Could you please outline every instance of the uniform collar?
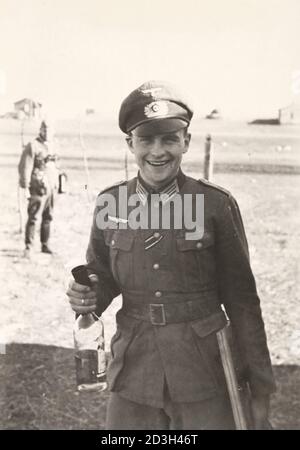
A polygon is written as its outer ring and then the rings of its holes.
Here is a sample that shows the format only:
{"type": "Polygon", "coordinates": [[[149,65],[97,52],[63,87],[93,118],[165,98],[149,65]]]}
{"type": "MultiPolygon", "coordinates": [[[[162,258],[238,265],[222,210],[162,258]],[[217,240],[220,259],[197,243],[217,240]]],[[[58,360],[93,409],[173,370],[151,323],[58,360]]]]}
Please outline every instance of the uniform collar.
{"type": "Polygon", "coordinates": [[[177,176],[170,182],[165,186],[159,189],[154,189],[147,184],[141,177],[140,173],[138,173],[136,188],[136,192],[138,195],[143,205],[145,205],[147,201],[149,195],[155,194],[160,196],[160,199],[163,204],[167,203],[173,197],[180,192],[180,189],[184,183],[186,177],[180,168],[177,176]]]}
{"type": "Polygon", "coordinates": [[[47,142],[39,136],[35,139],[39,142],[39,143],[44,144],[47,142]]]}

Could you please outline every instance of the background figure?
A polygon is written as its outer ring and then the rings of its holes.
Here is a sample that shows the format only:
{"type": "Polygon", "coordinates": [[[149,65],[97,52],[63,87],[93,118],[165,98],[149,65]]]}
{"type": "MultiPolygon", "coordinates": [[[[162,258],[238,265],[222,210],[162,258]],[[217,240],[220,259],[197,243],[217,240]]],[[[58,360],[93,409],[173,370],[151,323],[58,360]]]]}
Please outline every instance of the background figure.
{"type": "Polygon", "coordinates": [[[40,127],[39,135],[34,141],[27,144],[24,149],[18,166],[20,187],[26,189],[25,194],[28,201],[28,218],[25,230],[25,257],[29,257],[34,242],[35,228],[37,222],[40,222],[40,230],[41,252],[51,254],[52,252],[48,245],[50,234],[50,225],[53,216],[54,198],[54,194],[58,186],[58,178],[57,157],[53,143],[54,130],[50,127],[49,123],[43,120],[40,127]]]}

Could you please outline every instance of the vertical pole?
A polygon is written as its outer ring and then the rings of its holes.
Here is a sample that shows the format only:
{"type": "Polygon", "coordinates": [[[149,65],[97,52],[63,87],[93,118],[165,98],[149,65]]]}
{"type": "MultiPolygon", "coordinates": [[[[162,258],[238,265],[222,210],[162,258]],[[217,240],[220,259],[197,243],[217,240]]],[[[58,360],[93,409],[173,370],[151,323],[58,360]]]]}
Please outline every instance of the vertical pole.
{"type": "Polygon", "coordinates": [[[231,350],[229,337],[230,329],[230,323],[228,320],[228,325],[222,329],[217,332],[217,339],[221,357],[222,364],[227,385],[234,420],[237,430],[247,430],[248,426],[246,414],[244,410],[244,407],[241,396],[242,395],[237,379],[231,350]]]}
{"type": "Polygon", "coordinates": [[[204,167],[204,179],[209,180],[211,180],[213,173],[213,146],[212,139],[210,134],[206,135],[205,146],[204,167]]]}
{"type": "Polygon", "coordinates": [[[79,129],[79,136],[80,144],[83,154],[83,159],[85,172],[86,180],[85,188],[87,193],[88,202],[92,201],[91,200],[90,193],[90,178],[88,162],[86,147],[83,140],[82,133],[82,118],[80,118],[79,129]]]}
{"type": "MultiPolygon", "coordinates": [[[[25,197],[26,196],[22,195],[23,190],[20,186],[19,181],[18,179],[17,196],[18,207],[19,223],[19,233],[22,234],[23,232],[23,212],[25,197]]],[[[25,147],[24,140],[24,126],[25,120],[23,117],[21,124],[21,134],[20,132],[21,138],[21,158],[25,147]]]]}
{"type": "Polygon", "coordinates": [[[17,195],[18,208],[19,222],[19,234],[22,234],[23,232],[23,210],[22,212],[23,207],[22,200],[24,200],[25,199],[20,196],[22,195],[21,192],[22,191],[20,187],[21,186],[18,186],[17,195]]]}
{"type": "Polygon", "coordinates": [[[125,172],[125,178],[127,182],[128,180],[128,150],[126,147],[125,154],[124,164],[125,172]]]}
{"type": "MultiPolygon", "coordinates": [[[[220,330],[216,334],[223,368],[234,419],[235,425],[237,430],[247,430],[248,427],[246,415],[242,401],[241,394],[236,375],[229,340],[230,326],[230,321],[228,320],[227,326],[220,330]]],[[[206,137],[205,146],[204,171],[204,179],[211,181],[213,176],[213,147],[211,135],[209,133],[206,137]]]]}

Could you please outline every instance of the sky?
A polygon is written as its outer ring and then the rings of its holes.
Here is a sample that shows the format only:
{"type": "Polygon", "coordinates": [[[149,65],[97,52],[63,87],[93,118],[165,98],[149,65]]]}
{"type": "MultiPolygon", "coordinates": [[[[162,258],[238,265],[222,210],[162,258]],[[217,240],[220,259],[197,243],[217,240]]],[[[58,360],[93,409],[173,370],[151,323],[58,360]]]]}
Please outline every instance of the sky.
{"type": "Polygon", "coordinates": [[[196,116],[201,117],[217,107],[225,118],[240,118],[276,117],[278,108],[300,100],[300,0],[84,0],[0,0],[0,112],[14,109],[12,103],[27,96],[43,103],[44,111],[55,117],[75,117],[84,112],[86,108],[94,108],[102,118],[117,118],[120,103],[133,89],[150,79],[168,80],[175,84],[190,97],[196,116]]]}

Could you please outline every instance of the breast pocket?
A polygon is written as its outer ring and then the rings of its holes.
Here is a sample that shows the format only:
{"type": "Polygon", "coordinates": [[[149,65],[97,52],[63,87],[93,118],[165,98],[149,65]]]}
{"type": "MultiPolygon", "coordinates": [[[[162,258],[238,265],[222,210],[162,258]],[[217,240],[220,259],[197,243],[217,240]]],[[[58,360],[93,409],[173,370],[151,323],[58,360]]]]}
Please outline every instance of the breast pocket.
{"type": "Polygon", "coordinates": [[[129,230],[109,230],[104,236],[106,245],[109,247],[110,260],[112,273],[113,273],[114,277],[120,285],[121,287],[128,288],[132,287],[133,281],[133,257],[134,259],[133,245],[135,237],[133,233],[129,230]]]}
{"type": "Polygon", "coordinates": [[[202,238],[197,240],[186,240],[184,236],[177,236],[176,243],[178,262],[180,265],[180,271],[182,275],[182,282],[188,290],[202,290],[206,285],[216,284],[216,272],[215,249],[215,237],[213,232],[206,231],[202,238]]]}

